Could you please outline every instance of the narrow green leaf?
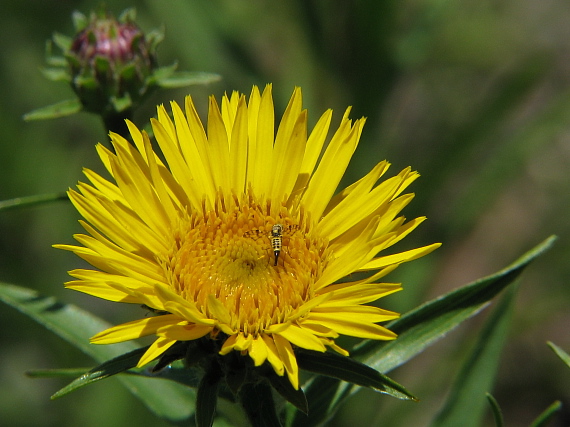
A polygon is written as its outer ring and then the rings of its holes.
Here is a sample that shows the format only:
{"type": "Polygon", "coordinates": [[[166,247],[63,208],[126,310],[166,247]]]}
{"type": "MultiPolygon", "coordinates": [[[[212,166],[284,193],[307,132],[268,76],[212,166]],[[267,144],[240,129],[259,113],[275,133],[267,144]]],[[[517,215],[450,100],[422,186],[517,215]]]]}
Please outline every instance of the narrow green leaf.
{"type": "Polygon", "coordinates": [[[308,412],[308,404],[307,399],[302,389],[295,390],[287,377],[278,375],[274,372],[270,372],[266,375],[273,389],[279,393],[283,398],[294,406],[300,411],[306,415],[308,412]]]}
{"type": "Polygon", "coordinates": [[[494,397],[489,393],[486,393],[486,397],[491,407],[496,427],[504,427],[504,422],[502,414],[502,412],[498,403],[494,397]]]}
{"type": "Polygon", "coordinates": [[[159,378],[173,381],[193,389],[197,389],[200,381],[201,373],[198,368],[190,368],[183,366],[181,362],[178,361],[157,372],[152,372],[152,370],[144,370],[136,372],[131,372],[131,374],[141,376],[152,378],[159,378]]]}
{"type": "Polygon", "coordinates": [[[36,120],[40,120],[58,118],[71,115],[80,112],[83,108],[79,99],[75,98],[73,99],[67,100],[31,111],[23,116],[23,119],[27,121],[36,120]]]}
{"type": "Polygon", "coordinates": [[[458,375],[453,385],[446,403],[432,423],[432,427],[452,427],[460,425],[466,427],[476,427],[480,425],[484,415],[485,405],[485,393],[491,389],[498,369],[500,358],[510,324],[516,287],[504,296],[487,321],[479,336],[478,341],[458,375]]]}
{"type": "Polygon", "coordinates": [[[160,28],[162,29],[155,29],[150,31],[146,33],[145,37],[150,47],[150,51],[155,51],[160,43],[164,40],[165,36],[165,32],[164,28],[160,28]]]}
{"type": "Polygon", "coordinates": [[[26,376],[33,378],[74,378],[84,373],[91,368],[65,368],[63,369],[37,369],[26,371],[26,376]]]}
{"type": "Polygon", "coordinates": [[[203,376],[198,389],[196,403],[196,423],[197,427],[209,427],[213,424],[216,407],[217,406],[218,390],[222,376],[219,366],[214,366],[203,376]]]}
{"type": "Polygon", "coordinates": [[[20,197],[17,198],[0,201],[0,211],[21,208],[29,207],[46,203],[49,203],[57,201],[68,200],[67,194],[64,192],[59,193],[54,193],[37,195],[20,197]]]}
{"type": "Polygon", "coordinates": [[[86,28],[89,22],[89,20],[85,15],[80,12],[76,10],[72,12],[72,19],[74,27],[77,33],[78,32],[79,32],[86,28]]]}
{"type": "MultiPolygon", "coordinates": [[[[50,80],[55,81],[61,81],[70,82],[71,78],[67,70],[62,68],[54,67],[48,68],[42,68],[42,74],[50,80]]],[[[57,59],[50,58],[50,65],[55,65],[56,61],[60,61],[57,59]]]]}
{"type": "Polygon", "coordinates": [[[152,72],[151,79],[153,83],[157,83],[156,82],[169,77],[175,72],[178,66],[178,62],[174,62],[173,64],[166,66],[162,66],[152,72]]]}
{"type": "MultiPolygon", "coordinates": [[[[387,326],[399,334],[397,339],[388,343],[377,341],[366,341],[352,352],[353,357],[380,372],[386,373],[408,361],[439,340],[466,320],[479,313],[488,303],[496,295],[515,280],[527,265],[551,247],[557,238],[553,235],[525,254],[506,268],[493,275],[483,278],[424,304],[404,315],[387,326]]],[[[310,419],[306,426],[318,425],[332,415],[333,408],[337,408],[348,396],[356,392],[359,388],[323,377],[317,377],[304,388],[309,401],[310,419]],[[324,396],[317,401],[312,400],[314,395],[324,396]],[[333,400],[327,400],[326,396],[333,400]]]]}
{"type": "Polygon", "coordinates": [[[122,12],[121,13],[118,18],[119,22],[125,23],[134,22],[136,21],[136,8],[132,7],[126,9],[122,12]]]}
{"type": "Polygon", "coordinates": [[[57,46],[64,52],[68,51],[71,47],[72,43],[72,38],[69,37],[60,33],[54,33],[53,36],[53,40],[56,46],[57,46]]]}
{"type": "Polygon", "coordinates": [[[555,414],[560,411],[562,407],[562,403],[560,401],[556,401],[552,404],[542,413],[534,420],[530,427],[546,427],[547,425],[552,419],[555,414]]]}
{"type": "Polygon", "coordinates": [[[245,384],[240,393],[240,401],[244,409],[252,427],[264,427],[273,426],[277,427],[281,426],[276,410],[270,386],[263,381],[258,383],[249,383],[245,384]]]}
{"type": "Polygon", "coordinates": [[[167,77],[156,76],[156,84],[163,88],[178,88],[193,85],[203,85],[212,83],[220,80],[221,76],[213,73],[199,72],[188,72],[178,71],[172,73],[167,77]]]}
{"type": "Polygon", "coordinates": [[[291,423],[291,427],[307,427],[324,425],[331,419],[337,409],[331,406],[337,391],[339,383],[338,379],[325,376],[320,376],[313,379],[305,385],[304,391],[308,402],[308,413],[297,412],[293,418],[291,423]]]}
{"type": "Polygon", "coordinates": [[[570,366],[570,355],[558,346],[553,343],[549,341],[548,340],[547,344],[556,354],[569,368],[570,366]]]}
{"type": "MultiPolygon", "coordinates": [[[[0,283],[0,300],[17,309],[67,341],[100,363],[139,348],[132,342],[128,342],[110,345],[91,345],[88,338],[112,325],[75,306],[61,303],[52,297],[45,297],[32,290],[7,284],[0,283]]],[[[187,387],[160,379],[145,378],[131,375],[118,375],[118,379],[153,412],[160,417],[175,422],[179,422],[190,419],[193,413],[193,405],[195,398],[195,392],[187,387]]]]}
{"type": "Polygon", "coordinates": [[[406,362],[443,337],[449,332],[457,327],[464,321],[480,312],[488,303],[494,297],[513,282],[531,262],[550,248],[556,240],[556,236],[551,236],[504,269],[490,276],[478,280],[435,299],[420,306],[387,325],[389,329],[399,334],[396,340],[385,343],[378,341],[367,341],[352,352],[354,357],[382,372],[388,372],[406,362]]]}
{"type": "Polygon", "coordinates": [[[128,370],[135,367],[142,356],[148,347],[136,349],[128,353],[121,355],[106,362],[86,372],[84,371],[81,376],[77,378],[72,382],[51,396],[52,400],[62,397],[71,392],[79,388],[128,370]]]}
{"type": "Polygon", "coordinates": [[[118,112],[122,112],[132,107],[132,101],[130,96],[127,92],[123,97],[118,98],[114,96],[110,99],[111,102],[115,111],[118,112]]]}
{"type": "Polygon", "coordinates": [[[370,367],[346,356],[342,356],[332,353],[322,353],[304,350],[300,350],[295,353],[300,369],[335,378],[357,385],[371,388],[376,391],[401,399],[408,400],[417,400],[414,396],[401,385],[370,367]]]}
{"type": "MultiPolygon", "coordinates": [[[[48,55],[46,58],[46,64],[51,67],[53,67],[57,69],[66,69],[69,65],[67,60],[64,56],[54,55],[48,55]]],[[[68,75],[67,73],[67,79],[66,77],[65,81],[70,81],[69,73],[68,75]]],[[[51,76],[46,76],[50,79],[52,79],[51,76]]],[[[44,72],[43,68],[41,72],[44,72]]]]}

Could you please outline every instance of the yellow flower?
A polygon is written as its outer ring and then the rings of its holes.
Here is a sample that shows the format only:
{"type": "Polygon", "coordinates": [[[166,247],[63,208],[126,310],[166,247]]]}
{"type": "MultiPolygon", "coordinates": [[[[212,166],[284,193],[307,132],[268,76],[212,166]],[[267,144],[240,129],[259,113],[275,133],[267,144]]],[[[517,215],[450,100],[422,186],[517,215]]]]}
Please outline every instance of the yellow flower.
{"type": "Polygon", "coordinates": [[[147,135],[128,122],[134,146],[118,134],[110,134],[115,153],[98,144],[97,151],[116,185],[90,170],[84,171],[91,184],[78,183],[79,192],[69,190],[70,199],[87,222],[80,221],[88,233],[74,236],[82,246],[55,245],[62,249],[71,250],[98,270],[80,269],[69,272],[76,279],[65,286],[110,301],[142,304],[168,314],[146,317],[105,330],[92,338],[93,343],[107,345],[154,334],[158,337],[139,361],[139,367],[157,358],[176,342],[208,337],[218,342],[221,356],[235,350],[251,358],[256,367],[267,361],[278,375],[286,373],[293,387],[298,388],[298,368],[294,351],[295,346],[323,353],[329,347],[344,355],[349,354],[333,341],[341,334],[370,339],[391,340],[397,335],[376,323],[397,318],[399,314],[365,304],[402,289],[399,284],[374,283],[402,263],[421,257],[438,247],[439,243],[391,255],[377,256],[416,228],[425,218],[408,221],[398,213],[412,200],[414,194],[401,194],[419,175],[408,168],[383,182],[377,183],[390,165],[384,160],[358,182],[333,195],[358,144],[365,120],[348,120],[349,108],[327,145],[327,136],[333,111],[325,111],[309,135],[307,128],[307,111],[302,109],[301,89],[296,88],[275,134],[271,85],[261,93],[254,86],[249,99],[235,92],[222,98],[221,110],[213,96],[210,100],[207,127],[203,127],[190,96],[185,99],[185,111],[172,101],[172,120],[163,106],[158,106],[158,118],[151,123],[162,157],[156,154],[147,135]],[[363,271],[355,281],[349,275],[363,271]]]}

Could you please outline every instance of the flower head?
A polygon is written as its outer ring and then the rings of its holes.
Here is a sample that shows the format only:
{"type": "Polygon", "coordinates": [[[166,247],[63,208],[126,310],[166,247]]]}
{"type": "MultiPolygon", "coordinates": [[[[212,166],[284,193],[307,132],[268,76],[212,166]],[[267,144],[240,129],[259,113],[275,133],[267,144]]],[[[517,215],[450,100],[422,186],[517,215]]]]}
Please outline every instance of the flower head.
{"type": "Polygon", "coordinates": [[[149,84],[150,78],[157,66],[156,53],[156,43],[152,35],[147,36],[134,22],[134,9],[129,9],[118,19],[105,11],[93,12],[88,20],[84,17],[75,20],[83,27],[73,38],[66,53],[66,57],[71,75],[71,85],[87,111],[105,115],[131,108],[142,100],[152,88],[149,84]]]}
{"type": "Polygon", "coordinates": [[[364,120],[350,121],[348,108],[331,139],[327,137],[333,112],[326,111],[309,134],[300,88],[296,88],[276,131],[271,86],[267,86],[261,95],[256,86],[248,98],[237,93],[222,98],[221,109],[211,96],[206,130],[201,123],[191,98],[187,96],[184,109],[171,102],[173,120],[162,105],[152,126],[162,157],[154,152],[148,135],[128,123],[134,146],[118,134],[110,133],[115,153],[98,144],[97,150],[115,184],[90,170],[84,171],[91,184],[79,183],[79,192],[69,190],[69,197],[87,222],[81,221],[88,233],[74,236],[83,246],[56,245],[74,252],[97,268],[70,271],[75,280],[65,286],[111,301],[142,304],[166,314],[144,318],[114,327],[95,335],[91,342],[100,344],[115,343],[154,334],[158,337],[139,361],[139,367],[159,357],[176,342],[208,338],[218,343],[216,350],[222,356],[236,351],[259,366],[267,362],[279,376],[286,373],[293,387],[298,388],[298,369],[294,349],[298,347],[323,353],[328,347],[342,354],[348,354],[334,342],[340,334],[376,340],[393,340],[397,335],[376,323],[396,318],[399,314],[365,304],[402,289],[399,284],[376,282],[400,264],[430,253],[438,244],[384,256],[378,254],[402,239],[424,220],[423,216],[407,222],[399,213],[414,196],[402,192],[419,176],[408,167],[395,176],[378,183],[390,165],[382,160],[365,177],[335,195],[336,190],[361,136],[364,120]],[[356,272],[363,272],[356,281],[349,276],[356,272]]]}

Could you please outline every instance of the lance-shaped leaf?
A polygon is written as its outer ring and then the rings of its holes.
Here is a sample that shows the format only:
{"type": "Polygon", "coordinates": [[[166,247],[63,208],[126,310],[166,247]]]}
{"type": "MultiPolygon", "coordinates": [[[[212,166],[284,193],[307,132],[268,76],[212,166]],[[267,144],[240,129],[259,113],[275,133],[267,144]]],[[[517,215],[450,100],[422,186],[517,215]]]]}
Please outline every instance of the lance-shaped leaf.
{"type": "Polygon", "coordinates": [[[570,355],[567,353],[561,348],[553,343],[549,341],[547,344],[563,362],[569,367],[570,367],[570,355]]]}
{"type": "Polygon", "coordinates": [[[562,403],[560,401],[556,401],[547,408],[547,409],[536,418],[530,426],[531,427],[546,427],[553,418],[556,413],[560,411],[562,407],[562,403]]]}
{"type": "Polygon", "coordinates": [[[79,388],[128,370],[135,367],[143,354],[147,350],[148,346],[147,347],[137,349],[112,359],[88,371],[60,390],[51,396],[52,399],[57,399],[79,388]]]}
{"type": "MultiPolygon", "coordinates": [[[[32,290],[12,285],[0,283],[0,300],[12,306],[44,326],[99,362],[103,362],[138,348],[133,342],[128,342],[111,345],[93,345],[89,343],[89,338],[99,332],[110,327],[110,324],[87,312],[69,304],[64,304],[51,297],[42,296],[32,290]]],[[[193,390],[170,381],[156,380],[129,375],[119,375],[119,380],[154,413],[160,417],[175,422],[180,422],[190,419],[193,413],[193,404],[196,395],[193,390]]]]}
{"type": "Polygon", "coordinates": [[[270,386],[263,381],[258,383],[248,383],[243,386],[240,395],[240,401],[244,409],[250,423],[252,427],[281,426],[279,419],[275,410],[275,405],[270,386]]]}
{"type": "Polygon", "coordinates": [[[73,99],[65,100],[54,104],[37,109],[25,114],[23,117],[25,121],[36,120],[40,120],[58,118],[68,116],[79,112],[84,108],[78,98],[73,99]]]}
{"type": "Polygon", "coordinates": [[[465,321],[485,308],[489,301],[514,282],[522,272],[531,262],[550,248],[556,240],[556,236],[552,236],[525,254],[503,270],[455,290],[422,305],[390,323],[387,327],[399,335],[397,339],[386,344],[376,341],[368,341],[352,353],[354,357],[364,356],[361,360],[365,363],[372,366],[381,372],[387,372],[399,366],[418,354],[465,321]]]}
{"type": "Polygon", "coordinates": [[[287,401],[300,411],[305,414],[309,412],[307,399],[302,389],[300,388],[296,390],[286,376],[280,376],[273,372],[268,372],[265,376],[269,381],[272,388],[276,391],[287,401]]]}
{"type": "Polygon", "coordinates": [[[69,200],[66,193],[62,192],[63,193],[54,193],[20,197],[17,198],[0,201],[0,211],[29,207],[37,205],[50,203],[56,201],[69,200]]]}
{"type": "MultiPolygon", "coordinates": [[[[352,356],[381,372],[386,373],[411,359],[436,342],[465,321],[480,312],[489,302],[494,297],[514,281],[531,262],[550,248],[556,239],[553,235],[525,254],[506,268],[492,275],[474,282],[424,304],[404,315],[399,319],[389,324],[388,328],[399,334],[398,339],[386,343],[378,341],[366,341],[352,352],[352,356]]],[[[305,388],[310,404],[311,421],[306,426],[318,425],[333,416],[332,408],[336,408],[351,394],[357,391],[356,387],[323,377],[313,379],[305,388]],[[321,398],[316,405],[311,405],[311,397],[314,393],[323,396],[331,396],[331,400],[321,398]],[[329,391],[331,387],[336,391],[329,391]]]]}
{"type": "Polygon", "coordinates": [[[178,88],[193,85],[202,85],[212,83],[220,80],[221,76],[217,74],[204,72],[192,72],[176,71],[164,77],[158,75],[156,79],[156,84],[163,88],[178,88]]]}
{"type": "Polygon", "coordinates": [[[486,397],[491,407],[495,423],[495,427],[504,427],[504,422],[502,414],[502,412],[498,403],[494,397],[489,393],[486,393],[486,397]]]}
{"type": "Polygon", "coordinates": [[[332,353],[322,353],[311,351],[298,349],[296,353],[297,361],[301,369],[315,373],[339,379],[356,385],[370,388],[378,392],[390,395],[397,398],[405,400],[417,400],[414,396],[401,385],[370,367],[362,363],[348,357],[339,355],[332,353]]]}
{"type": "Polygon", "coordinates": [[[332,353],[322,353],[297,349],[296,356],[299,366],[302,370],[324,375],[313,381],[319,383],[318,389],[312,383],[306,388],[310,392],[309,399],[309,412],[304,414],[296,413],[292,425],[297,427],[313,425],[317,425],[326,420],[334,413],[335,409],[329,405],[333,399],[338,380],[342,380],[360,386],[367,387],[379,392],[404,400],[417,400],[412,394],[401,385],[370,367],[350,358],[332,353]]]}
{"type": "Polygon", "coordinates": [[[516,288],[512,288],[504,297],[494,310],[492,314],[486,322],[473,349],[461,369],[455,380],[445,404],[433,422],[431,427],[453,427],[459,425],[467,427],[480,427],[486,408],[485,393],[491,390],[498,367],[502,350],[505,343],[511,319],[513,302],[516,288]]]}
{"type": "Polygon", "coordinates": [[[196,403],[196,423],[197,427],[209,427],[213,424],[218,395],[218,389],[223,376],[220,367],[216,364],[212,364],[201,380],[198,389],[196,403]]]}
{"type": "Polygon", "coordinates": [[[25,372],[27,377],[34,378],[75,378],[83,374],[91,368],[63,368],[61,369],[33,369],[25,372]]]}

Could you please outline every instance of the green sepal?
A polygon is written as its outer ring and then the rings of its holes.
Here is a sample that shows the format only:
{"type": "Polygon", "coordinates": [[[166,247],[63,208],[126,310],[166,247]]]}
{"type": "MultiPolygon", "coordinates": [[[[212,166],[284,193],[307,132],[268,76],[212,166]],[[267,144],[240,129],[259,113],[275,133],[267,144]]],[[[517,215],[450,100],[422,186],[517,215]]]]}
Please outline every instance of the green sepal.
{"type": "Polygon", "coordinates": [[[497,401],[490,393],[486,393],[486,397],[491,407],[493,416],[495,423],[495,427],[504,427],[504,422],[502,412],[499,405],[497,401]]]}
{"type": "MultiPolygon", "coordinates": [[[[61,68],[51,67],[49,68],[42,68],[41,71],[44,76],[48,79],[54,81],[64,81],[70,84],[71,78],[67,69],[61,68]]],[[[62,58],[64,61],[66,59],[62,58]]],[[[56,58],[51,58],[54,59],[56,58]]]]}
{"type": "Polygon", "coordinates": [[[172,73],[167,77],[161,77],[161,75],[154,74],[154,78],[157,85],[163,88],[178,88],[193,85],[206,85],[220,80],[221,76],[217,74],[204,72],[193,72],[177,71],[172,73]]]}
{"type": "Polygon", "coordinates": [[[208,427],[212,426],[216,409],[218,396],[218,391],[223,375],[218,363],[212,363],[207,371],[202,378],[198,387],[197,393],[195,415],[196,423],[197,427],[208,427]]]}
{"type": "Polygon", "coordinates": [[[243,386],[240,393],[240,401],[245,412],[252,427],[262,427],[273,426],[277,427],[282,425],[277,414],[271,388],[267,383],[262,381],[257,383],[248,383],[243,386]]]}
{"type": "Polygon", "coordinates": [[[94,57],[94,64],[95,72],[99,75],[104,76],[108,74],[111,69],[111,64],[108,58],[99,55],[94,57]]]}
{"type": "Polygon", "coordinates": [[[156,85],[159,80],[168,78],[175,72],[178,66],[177,61],[172,64],[167,66],[163,66],[156,69],[153,72],[148,78],[147,85],[151,86],[152,85],[156,85]]]}
{"type": "Polygon", "coordinates": [[[362,363],[348,357],[326,352],[322,353],[313,351],[297,349],[296,354],[297,363],[301,369],[315,373],[339,379],[352,384],[370,388],[378,392],[385,394],[404,400],[412,400],[416,401],[419,400],[401,385],[372,368],[362,363]]]}
{"type": "Polygon", "coordinates": [[[569,367],[570,367],[570,355],[567,353],[561,348],[553,343],[549,341],[548,340],[547,344],[563,362],[569,367]]]}
{"type": "Polygon", "coordinates": [[[76,32],[79,32],[85,29],[89,23],[89,20],[86,15],[76,10],[72,12],[72,21],[76,32]]]}
{"type": "Polygon", "coordinates": [[[132,80],[136,77],[137,69],[136,65],[133,63],[129,63],[124,66],[119,72],[120,80],[124,82],[128,82],[132,80]]]}
{"type": "Polygon", "coordinates": [[[128,370],[135,367],[144,353],[148,348],[149,347],[139,348],[119,356],[101,364],[85,373],[66,386],[55,393],[51,397],[52,400],[59,398],[77,389],[90,384],[128,370]]]}
{"type": "Polygon", "coordinates": [[[306,396],[302,389],[300,388],[296,390],[292,385],[288,377],[278,375],[273,371],[268,371],[264,376],[267,378],[272,388],[288,402],[292,404],[296,408],[303,413],[307,414],[309,410],[306,396]]]}
{"type": "Polygon", "coordinates": [[[115,112],[121,112],[126,111],[130,108],[131,108],[133,104],[130,96],[127,92],[125,95],[119,98],[113,96],[109,99],[113,107],[115,112]]]}
{"type": "Polygon", "coordinates": [[[325,425],[327,421],[332,418],[336,410],[333,406],[339,383],[339,379],[324,376],[320,376],[312,379],[305,384],[305,393],[308,403],[308,414],[298,412],[293,415],[293,420],[289,425],[293,427],[299,427],[318,426],[325,425]]]}
{"type": "Polygon", "coordinates": [[[58,118],[68,116],[80,112],[83,108],[79,98],[75,98],[56,103],[51,105],[34,110],[24,115],[23,119],[27,121],[36,120],[40,120],[58,118]]]}
{"type": "Polygon", "coordinates": [[[196,367],[189,368],[184,366],[179,362],[174,362],[172,365],[168,366],[161,370],[156,372],[152,370],[145,370],[138,372],[133,372],[133,375],[144,376],[150,378],[165,379],[176,382],[187,387],[197,389],[200,381],[200,378],[203,372],[199,371],[196,367]]]}
{"type": "Polygon", "coordinates": [[[48,39],[46,42],[46,61],[49,66],[67,69],[67,61],[65,56],[61,55],[53,55],[53,48],[54,42],[48,39]]]}
{"type": "Polygon", "coordinates": [[[64,52],[67,52],[71,48],[73,40],[69,37],[60,33],[55,32],[52,37],[54,44],[60,49],[64,52]]]}
{"type": "Polygon", "coordinates": [[[122,23],[135,22],[136,20],[136,8],[132,7],[125,9],[118,17],[118,21],[122,23]]]}
{"type": "Polygon", "coordinates": [[[561,410],[563,404],[559,401],[555,401],[533,421],[530,427],[546,427],[556,413],[561,410]]]}
{"type": "Polygon", "coordinates": [[[243,385],[247,382],[248,378],[248,369],[230,369],[224,375],[226,384],[233,395],[235,397],[239,395],[239,391],[243,385]]]}
{"type": "Polygon", "coordinates": [[[164,28],[159,29],[155,29],[148,32],[145,36],[146,40],[150,47],[149,48],[151,52],[155,52],[159,44],[164,41],[165,36],[165,32],[164,28]]]}

